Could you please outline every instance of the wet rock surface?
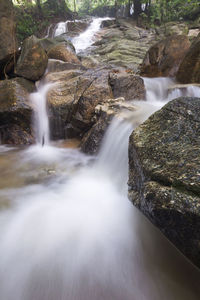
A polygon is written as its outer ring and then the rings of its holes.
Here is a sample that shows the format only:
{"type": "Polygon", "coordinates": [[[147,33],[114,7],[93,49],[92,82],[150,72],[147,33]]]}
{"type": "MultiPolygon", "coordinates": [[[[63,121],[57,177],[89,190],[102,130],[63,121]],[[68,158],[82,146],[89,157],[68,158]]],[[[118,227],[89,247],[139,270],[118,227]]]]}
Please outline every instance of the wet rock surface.
{"type": "Polygon", "coordinates": [[[33,83],[25,79],[21,78],[17,78],[8,80],[0,81],[0,91],[1,89],[0,98],[0,134],[1,142],[7,144],[29,144],[33,142],[33,134],[31,129],[32,109],[29,102],[28,97],[31,92],[35,91],[35,87],[33,83]]]}
{"type": "Polygon", "coordinates": [[[177,80],[182,83],[200,83],[200,33],[198,36],[192,44],[190,48],[186,54],[181,64],[177,74],[177,80]]]}
{"type": "Polygon", "coordinates": [[[115,98],[120,97],[124,97],[126,101],[127,100],[141,99],[145,99],[145,91],[144,82],[142,78],[138,76],[132,75],[134,74],[129,73],[129,70],[124,71],[117,70],[113,70],[109,75],[109,82],[112,88],[113,94],[115,98]]]}
{"type": "Polygon", "coordinates": [[[106,26],[110,26],[104,29],[99,37],[99,41],[93,44],[96,48],[92,51],[92,54],[99,62],[131,69],[135,72],[138,72],[139,66],[142,62],[147,51],[152,44],[155,43],[155,37],[156,35],[155,30],[148,30],[141,28],[137,27],[133,20],[119,19],[117,21],[105,22],[106,26]]]}
{"type": "Polygon", "coordinates": [[[193,98],[181,97],[170,102],[163,108],[154,114],[134,131],[130,137],[129,150],[129,198],[171,241],[175,245],[200,268],[200,200],[199,196],[200,188],[200,118],[198,112],[200,108],[200,98],[193,98]]]}
{"type": "Polygon", "coordinates": [[[157,43],[151,47],[145,56],[144,60],[142,64],[140,75],[150,77],[169,76],[173,76],[176,74],[181,63],[190,46],[190,42],[187,36],[180,35],[173,35],[157,43]]]}
{"type": "Polygon", "coordinates": [[[45,51],[44,50],[38,42],[39,41],[35,36],[31,36],[24,41],[22,48],[21,54],[17,62],[16,69],[15,73],[19,76],[23,77],[30,80],[35,81],[39,80],[44,74],[47,66],[48,60],[48,58],[45,51]]]}
{"type": "Polygon", "coordinates": [[[96,69],[86,71],[78,70],[58,72],[47,75],[47,81],[56,82],[55,87],[49,92],[48,99],[50,118],[50,122],[54,128],[62,128],[62,130],[53,130],[54,138],[72,137],[84,134],[88,130],[89,130],[94,123],[93,118],[96,105],[112,97],[112,90],[108,83],[109,69],[96,69]]]}

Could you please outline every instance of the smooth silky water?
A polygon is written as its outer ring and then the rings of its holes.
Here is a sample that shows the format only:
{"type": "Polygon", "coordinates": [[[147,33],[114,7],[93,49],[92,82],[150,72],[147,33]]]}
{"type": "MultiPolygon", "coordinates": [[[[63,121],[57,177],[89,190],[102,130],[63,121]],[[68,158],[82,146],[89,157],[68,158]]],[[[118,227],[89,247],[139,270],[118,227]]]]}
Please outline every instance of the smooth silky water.
{"type": "MultiPolygon", "coordinates": [[[[7,300],[152,300],[196,300],[200,298],[200,273],[130,202],[127,197],[128,163],[128,139],[132,130],[157,110],[170,100],[182,94],[181,90],[177,89],[168,94],[168,87],[173,83],[169,78],[144,79],[147,92],[147,101],[132,102],[137,110],[114,119],[105,136],[98,156],[94,158],[85,155],[77,149],[63,148],[50,142],[47,122],[42,119],[47,117],[45,106],[46,94],[51,85],[43,84],[38,88],[38,92],[31,95],[31,99],[37,108],[35,118],[36,122],[37,144],[30,147],[16,148],[0,145],[0,170],[1,174],[0,191],[0,300],[7,300]],[[37,98],[44,103],[38,103],[37,98]]],[[[196,87],[189,87],[185,93],[192,96],[200,96],[200,90],[196,87]]]]}

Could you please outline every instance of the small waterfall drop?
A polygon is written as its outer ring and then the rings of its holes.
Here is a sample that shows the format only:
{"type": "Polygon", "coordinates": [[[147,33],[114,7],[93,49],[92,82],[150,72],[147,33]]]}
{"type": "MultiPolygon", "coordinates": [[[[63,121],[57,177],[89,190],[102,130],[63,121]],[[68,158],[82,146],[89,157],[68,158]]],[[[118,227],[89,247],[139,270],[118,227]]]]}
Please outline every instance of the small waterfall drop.
{"type": "Polygon", "coordinates": [[[30,100],[32,103],[34,107],[34,125],[36,138],[36,142],[40,145],[45,146],[43,145],[48,145],[50,141],[49,122],[47,111],[46,97],[49,90],[53,85],[50,83],[42,83],[42,81],[39,85],[37,92],[30,94],[30,100]]]}
{"type": "Polygon", "coordinates": [[[200,97],[200,87],[191,84],[189,85],[179,85],[172,79],[170,78],[161,77],[157,78],[143,78],[145,86],[146,92],[146,98],[147,102],[152,104],[161,108],[163,105],[172,100],[176,98],[185,96],[190,97],[200,97]]]}
{"type": "MultiPolygon", "coordinates": [[[[176,89],[169,93],[169,87],[174,84],[173,80],[164,78],[144,79],[147,92],[147,101],[134,101],[133,105],[137,108],[135,112],[127,114],[125,118],[120,117],[113,120],[104,138],[102,148],[96,160],[92,162],[77,150],[61,149],[56,148],[49,160],[47,148],[40,145],[49,145],[49,130],[46,106],[46,95],[52,84],[40,84],[37,92],[31,95],[31,100],[36,109],[35,124],[37,128],[37,142],[40,148],[44,150],[44,155],[51,163],[53,158],[54,166],[62,166],[63,173],[57,173],[51,178],[4,190],[2,194],[9,198],[11,205],[0,213],[0,300],[135,300],[198,300],[200,291],[199,283],[200,277],[199,271],[194,268],[132,205],[126,198],[128,173],[128,138],[133,129],[173,97],[185,94],[184,90],[176,89]]],[[[79,36],[80,41],[76,40],[78,52],[91,45],[94,32],[92,28],[87,34],[79,36]]],[[[200,96],[200,89],[191,86],[185,89],[188,95],[200,96]]],[[[29,152],[28,156],[31,161],[31,169],[34,165],[33,154],[29,152]]],[[[95,30],[100,27],[100,20],[96,18],[95,30]]],[[[25,165],[28,161],[20,160],[20,164],[25,165]]]]}
{"type": "Polygon", "coordinates": [[[105,170],[110,178],[110,180],[114,181],[120,190],[123,190],[126,195],[127,190],[128,172],[128,140],[130,135],[134,128],[133,124],[129,121],[120,117],[116,117],[111,124],[108,129],[105,135],[103,140],[101,149],[95,167],[105,170]],[[116,137],[117,131],[118,133],[116,137]]]}
{"type": "Polygon", "coordinates": [[[67,32],[68,32],[68,29],[67,22],[59,22],[56,26],[55,30],[54,28],[53,37],[54,37],[58,36],[67,32]]]}
{"type": "Polygon", "coordinates": [[[87,48],[91,46],[94,41],[95,34],[100,30],[100,27],[103,20],[111,19],[107,17],[106,17],[104,18],[94,18],[90,25],[89,25],[88,29],[79,35],[79,36],[72,39],[72,42],[75,48],[77,53],[79,53],[83,51],[87,48]]]}

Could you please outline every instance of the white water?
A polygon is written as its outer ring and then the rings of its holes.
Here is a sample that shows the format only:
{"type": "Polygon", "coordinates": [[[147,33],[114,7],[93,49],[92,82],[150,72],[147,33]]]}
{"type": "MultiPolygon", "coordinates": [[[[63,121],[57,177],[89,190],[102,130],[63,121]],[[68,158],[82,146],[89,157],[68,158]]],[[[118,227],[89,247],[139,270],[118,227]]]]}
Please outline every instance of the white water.
{"type": "Polygon", "coordinates": [[[53,37],[55,37],[65,33],[68,32],[68,28],[67,23],[69,22],[59,22],[56,27],[53,34],[53,37]]]}
{"type": "Polygon", "coordinates": [[[30,94],[30,100],[33,105],[34,109],[34,125],[36,138],[36,142],[41,145],[48,145],[50,140],[49,125],[49,121],[47,113],[47,105],[46,100],[48,91],[53,87],[53,84],[49,83],[44,84],[41,82],[38,87],[37,92],[30,94]]]}
{"type": "Polygon", "coordinates": [[[95,39],[95,35],[100,29],[101,24],[103,20],[111,19],[107,17],[106,17],[104,18],[94,18],[93,20],[86,31],[82,33],[77,37],[72,38],[72,42],[76,50],[76,53],[79,53],[83,51],[91,46],[95,39]]]}
{"type": "MultiPolygon", "coordinates": [[[[173,82],[162,79],[145,79],[145,85],[147,89],[147,101],[135,102],[139,109],[132,114],[128,114],[126,120],[118,119],[114,120],[106,135],[99,155],[94,163],[86,156],[77,150],[56,148],[49,145],[41,148],[44,137],[47,143],[49,134],[46,121],[41,125],[44,115],[39,113],[37,122],[38,128],[38,145],[34,148],[39,150],[39,154],[32,148],[21,154],[11,161],[12,168],[16,167],[18,177],[25,175],[26,179],[33,174],[33,170],[40,166],[55,171],[55,176],[37,183],[0,190],[0,196],[10,200],[10,206],[0,213],[0,300],[161,300],[198,300],[200,293],[199,287],[200,275],[145,218],[141,216],[128,200],[126,196],[128,167],[128,138],[133,128],[143,121],[153,112],[170,100],[167,94],[168,87],[173,82]]],[[[38,108],[41,103],[46,116],[45,95],[49,87],[42,85],[32,97],[38,108]]],[[[192,88],[192,92],[200,96],[199,89],[192,88]]]]}

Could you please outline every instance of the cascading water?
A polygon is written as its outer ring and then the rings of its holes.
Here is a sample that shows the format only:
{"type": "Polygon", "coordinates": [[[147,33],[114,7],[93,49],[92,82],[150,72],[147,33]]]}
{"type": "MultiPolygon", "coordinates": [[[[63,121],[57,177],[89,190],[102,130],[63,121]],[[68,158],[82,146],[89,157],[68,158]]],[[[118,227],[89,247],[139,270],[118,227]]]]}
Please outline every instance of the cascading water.
{"type": "MultiPolygon", "coordinates": [[[[5,200],[9,200],[9,205],[0,215],[0,299],[5,300],[151,300],[198,300],[200,293],[200,273],[165,239],[161,233],[142,216],[132,205],[128,200],[126,194],[127,187],[128,157],[128,138],[133,128],[143,121],[153,112],[170,100],[169,87],[173,82],[167,79],[145,79],[145,85],[147,89],[147,101],[133,102],[139,109],[123,118],[115,119],[111,125],[104,139],[101,151],[93,163],[84,155],[77,150],[55,148],[54,156],[50,158],[49,162],[54,163],[52,171],[56,170],[55,176],[38,182],[22,184],[17,183],[15,187],[0,190],[0,196],[5,200]]],[[[43,102],[43,110],[46,106],[40,95],[44,98],[50,86],[40,86],[37,92],[30,97],[37,102],[43,102]]],[[[31,163],[29,173],[35,165],[33,158],[29,152],[27,161],[21,156],[11,161],[12,169],[16,164],[27,166],[28,158],[31,163]]],[[[46,125],[38,135],[38,143],[42,144],[44,138],[47,143],[49,134],[46,125]]],[[[187,92],[200,96],[200,89],[188,88],[187,92]]],[[[26,173],[26,181],[29,174],[26,169],[22,173],[26,173]]],[[[174,90],[174,93],[180,93],[180,90],[174,90]]],[[[37,123],[41,129],[39,118],[37,123]]]]}
{"type": "Polygon", "coordinates": [[[94,18],[87,30],[79,35],[79,36],[72,39],[72,42],[75,48],[77,53],[79,53],[83,51],[87,48],[91,46],[94,41],[94,35],[99,31],[102,21],[104,20],[111,19],[107,17],[105,18],[94,18]]]}
{"type": "Polygon", "coordinates": [[[65,33],[69,31],[68,30],[67,22],[59,22],[56,27],[53,33],[53,37],[55,37],[65,33]]]}
{"type": "Polygon", "coordinates": [[[46,101],[47,93],[53,85],[50,83],[43,84],[42,81],[39,85],[37,92],[33,93],[30,95],[30,99],[34,107],[34,112],[35,110],[34,117],[34,125],[37,143],[43,146],[49,144],[50,139],[49,126],[49,122],[47,112],[46,101]]]}

